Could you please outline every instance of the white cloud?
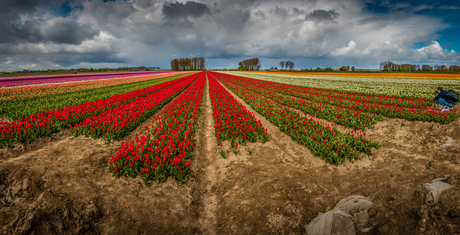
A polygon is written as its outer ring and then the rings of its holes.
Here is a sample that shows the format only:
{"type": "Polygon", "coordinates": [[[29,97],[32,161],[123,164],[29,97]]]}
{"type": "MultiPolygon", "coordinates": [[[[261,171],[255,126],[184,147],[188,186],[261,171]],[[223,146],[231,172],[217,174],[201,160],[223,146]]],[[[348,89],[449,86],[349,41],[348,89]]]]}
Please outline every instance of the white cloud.
{"type": "Polygon", "coordinates": [[[10,57],[5,58],[7,59],[7,61],[3,63],[6,65],[12,65],[16,64],[15,60],[14,62],[13,59],[14,58],[10,57]]]}
{"type": "Polygon", "coordinates": [[[186,40],[195,40],[197,38],[196,34],[187,34],[185,37],[186,40]]]}
{"type": "Polygon", "coordinates": [[[335,49],[331,54],[335,56],[341,56],[349,54],[354,51],[354,50],[356,47],[356,43],[353,41],[349,41],[348,46],[340,48],[335,49]]]}
{"type": "Polygon", "coordinates": [[[404,47],[402,42],[394,41],[389,41],[382,43],[372,43],[362,50],[350,41],[347,47],[338,48],[331,53],[331,55],[343,58],[347,58],[355,60],[360,60],[360,58],[364,58],[369,62],[377,63],[387,59],[399,63],[445,63],[447,62],[456,63],[460,62],[460,54],[451,49],[450,53],[447,49],[443,49],[437,41],[433,41],[427,46],[417,49],[407,49],[404,47]]]}
{"type": "Polygon", "coordinates": [[[432,41],[428,46],[420,48],[415,50],[419,55],[421,57],[432,59],[436,59],[445,58],[451,56],[455,56],[456,53],[451,51],[450,53],[447,49],[443,49],[437,41],[432,41]]]}

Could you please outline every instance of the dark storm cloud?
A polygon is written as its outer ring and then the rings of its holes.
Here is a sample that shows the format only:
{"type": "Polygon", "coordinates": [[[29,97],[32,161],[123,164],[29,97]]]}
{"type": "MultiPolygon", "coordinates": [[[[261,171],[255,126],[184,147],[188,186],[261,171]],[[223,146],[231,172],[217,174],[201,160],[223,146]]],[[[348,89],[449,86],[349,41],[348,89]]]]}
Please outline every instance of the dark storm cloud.
{"type": "MultiPolygon", "coordinates": [[[[38,20],[34,20],[34,16],[38,15],[36,7],[40,6],[40,1],[29,0],[21,1],[9,1],[7,0],[0,3],[0,43],[11,43],[15,44],[20,43],[33,43],[48,42],[74,44],[81,44],[82,41],[90,39],[99,34],[99,30],[95,29],[92,25],[87,24],[83,25],[76,22],[70,19],[61,17],[52,18],[46,21],[38,20]],[[21,16],[29,18],[24,21],[21,20],[21,16]]],[[[49,1],[51,3],[59,5],[61,1],[49,1]]]]}
{"type": "Polygon", "coordinates": [[[44,43],[49,42],[71,44],[79,45],[85,40],[91,39],[95,36],[99,35],[99,30],[88,24],[80,24],[67,18],[57,17],[44,22],[39,23],[28,20],[23,23],[16,21],[0,23],[0,30],[1,32],[0,43],[11,43],[15,44],[20,43],[38,43],[42,42],[44,43]]]}
{"type": "Polygon", "coordinates": [[[195,17],[196,18],[202,16],[206,14],[210,14],[211,12],[210,8],[205,4],[192,1],[188,1],[184,4],[179,2],[171,3],[165,3],[162,8],[162,11],[165,17],[172,19],[191,17],[195,17]]]}
{"type": "Polygon", "coordinates": [[[331,22],[335,20],[339,17],[339,13],[338,13],[334,10],[330,10],[328,11],[320,9],[321,10],[315,10],[307,15],[306,18],[306,20],[310,21],[323,22],[331,22]]]}
{"type": "Polygon", "coordinates": [[[36,26],[32,21],[28,20],[22,23],[20,21],[21,17],[20,17],[19,13],[26,14],[33,14],[35,11],[35,6],[37,3],[37,1],[10,1],[6,0],[4,1],[0,1],[0,43],[7,43],[11,42],[20,41],[36,42],[40,40],[41,36],[36,26]]]}
{"type": "Polygon", "coordinates": [[[51,19],[41,25],[41,34],[43,35],[44,41],[48,41],[57,43],[61,43],[78,45],[82,43],[83,41],[94,38],[95,36],[99,35],[100,31],[91,25],[87,24],[80,24],[67,18],[59,17],[51,19]]]}
{"type": "Polygon", "coordinates": [[[40,42],[43,38],[35,22],[28,20],[23,23],[16,21],[10,21],[12,22],[4,21],[0,22],[0,43],[12,43],[29,42],[33,43],[40,42]]]}

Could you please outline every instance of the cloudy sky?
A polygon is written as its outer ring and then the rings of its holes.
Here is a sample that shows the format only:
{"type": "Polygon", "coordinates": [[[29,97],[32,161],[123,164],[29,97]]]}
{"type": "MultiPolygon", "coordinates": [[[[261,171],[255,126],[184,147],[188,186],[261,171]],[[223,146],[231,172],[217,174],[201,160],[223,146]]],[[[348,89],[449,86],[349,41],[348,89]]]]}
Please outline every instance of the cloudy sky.
{"type": "Polygon", "coordinates": [[[138,66],[142,65],[169,68],[170,59],[182,57],[205,57],[209,68],[236,68],[240,60],[259,56],[263,68],[276,67],[281,60],[292,60],[298,68],[352,65],[358,68],[377,68],[381,61],[390,60],[398,63],[437,64],[460,64],[460,0],[425,1],[421,0],[394,1],[390,0],[207,0],[181,1],[147,0],[80,0],[76,1],[54,0],[0,0],[0,71],[29,69],[138,66]]]}

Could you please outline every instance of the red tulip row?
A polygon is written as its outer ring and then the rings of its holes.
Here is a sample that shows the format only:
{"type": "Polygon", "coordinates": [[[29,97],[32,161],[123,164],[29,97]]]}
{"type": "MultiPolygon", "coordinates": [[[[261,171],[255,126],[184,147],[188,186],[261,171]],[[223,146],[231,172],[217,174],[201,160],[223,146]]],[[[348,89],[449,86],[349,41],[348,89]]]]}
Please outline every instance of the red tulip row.
{"type": "Polygon", "coordinates": [[[104,137],[105,142],[108,143],[113,139],[117,140],[128,134],[132,130],[138,126],[142,122],[154,114],[158,110],[174,98],[181,92],[193,83],[197,79],[196,76],[190,76],[189,78],[164,89],[160,90],[142,98],[106,111],[96,116],[90,117],[76,124],[75,123],[74,136],[78,136],[82,134],[91,135],[93,138],[104,137]]]}
{"type": "MultiPolygon", "coordinates": [[[[311,88],[305,88],[278,83],[268,82],[249,78],[227,75],[223,75],[227,77],[227,78],[237,80],[239,84],[249,85],[257,88],[257,92],[265,91],[269,90],[274,92],[296,97],[313,102],[323,103],[344,109],[353,110],[361,112],[393,118],[401,118],[409,120],[432,121],[446,124],[451,122],[460,116],[460,112],[456,111],[446,112],[441,112],[438,110],[426,107],[432,101],[426,102],[421,99],[419,104],[417,100],[413,100],[413,106],[408,106],[410,103],[410,99],[406,100],[404,105],[398,105],[398,102],[392,104],[366,101],[363,97],[363,99],[348,98],[326,95],[311,94],[306,91],[311,88]],[[288,87],[293,87],[296,89],[291,89],[288,87]]],[[[314,113],[321,118],[326,118],[319,115],[320,114],[314,113]]],[[[346,118],[352,120],[352,117],[347,117],[346,118]]],[[[356,94],[350,94],[353,96],[356,94]]]]}
{"type": "Polygon", "coordinates": [[[294,86],[290,86],[286,84],[272,85],[270,88],[287,94],[298,95],[302,97],[308,97],[312,99],[322,100],[327,99],[339,100],[343,102],[354,102],[359,101],[363,102],[380,104],[385,105],[399,106],[406,107],[425,107],[431,105],[431,101],[421,98],[408,98],[398,97],[379,95],[371,95],[351,93],[347,93],[328,90],[310,88],[306,87],[294,86]]]}
{"type": "Polygon", "coordinates": [[[265,96],[266,98],[283,105],[294,108],[306,113],[334,122],[339,123],[344,126],[358,130],[366,130],[366,128],[373,128],[376,121],[384,120],[384,117],[377,115],[342,107],[338,106],[334,106],[324,102],[312,101],[291,96],[268,89],[266,87],[262,87],[255,83],[240,82],[239,77],[226,77],[229,83],[240,84],[252,90],[265,96]]]}
{"type": "Polygon", "coordinates": [[[255,118],[254,114],[250,112],[239,102],[231,95],[228,92],[213,76],[208,73],[209,87],[210,96],[213,109],[213,117],[215,121],[215,125],[214,125],[217,142],[222,147],[222,141],[229,140],[231,141],[231,146],[237,148],[239,144],[246,145],[247,142],[254,142],[260,139],[264,142],[268,141],[269,137],[266,129],[264,129],[260,121],[255,118]]]}
{"type": "Polygon", "coordinates": [[[432,105],[432,101],[427,101],[423,103],[410,103],[408,102],[402,105],[398,102],[392,103],[386,103],[372,102],[372,98],[368,101],[364,100],[347,99],[342,97],[324,96],[319,95],[315,96],[310,94],[304,93],[300,90],[290,90],[285,89],[283,90],[277,90],[277,92],[307,100],[322,102],[326,103],[330,105],[339,106],[347,109],[374,114],[381,115],[392,118],[401,118],[409,120],[430,121],[438,122],[444,124],[449,123],[459,117],[460,113],[456,111],[446,112],[441,112],[438,110],[427,106],[432,105]]]}
{"type": "Polygon", "coordinates": [[[236,94],[247,102],[250,106],[277,126],[284,132],[292,137],[293,139],[309,148],[314,153],[320,156],[328,162],[336,165],[342,163],[347,159],[357,158],[360,152],[371,154],[372,148],[378,148],[380,145],[373,141],[365,139],[365,133],[358,131],[352,131],[348,133],[342,133],[335,128],[334,125],[326,124],[307,117],[289,108],[243,86],[231,82],[229,78],[221,76],[217,73],[211,73],[226,86],[236,94]]]}
{"type": "Polygon", "coordinates": [[[398,97],[383,95],[374,95],[355,93],[342,92],[338,91],[307,87],[291,85],[280,83],[258,80],[268,88],[277,90],[281,92],[285,92],[291,94],[298,94],[306,96],[312,98],[321,98],[326,97],[326,99],[333,99],[355,101],[361,101],[373,103],[392,105],[407,107],[422,107],[431,106],[432,102],[433,101],[421,98],[410,98],[398,97]]]}
{"type": "Polygon", "coordinates": [[[191,173],[190,168],[195,139],[195,135],[197,128],[197,119],[200,113],[203,92],[206,78],[202,75],[199,79],[167,106],[162,113],[157,116],[150,127],[146,126],[148,130],[145,134],[128,143],[121,143],[121,148],[117,151],[116,155],[111,157],[109,169],[115,177],[126,175],[133,177],[140,175],[146,184],[153,180],[158,182],[166,180],[170,176],[181,182],[185,182],[191,173]]]}
{"type": "Polygon", "coordinates": [[[48,136],[53,133],[58,132],[61,128],[65,128],[75,124],[87,118],[104,112],[109,109],[141,98],[153,92],[161,90],[190,78],[190,76],[198,76],[194,74],[185,77],[146,88],[123,94],[116,95],[106,99],[86,102],[79,105],[63,107],[57,110],[44,111],[34,115],[31,115],[25,118],[20,118],[11,122],[0,122],[0,148],[5,145],[12,147],[15,140],[19,142],[29,141],[42,136],[48,136]]]}

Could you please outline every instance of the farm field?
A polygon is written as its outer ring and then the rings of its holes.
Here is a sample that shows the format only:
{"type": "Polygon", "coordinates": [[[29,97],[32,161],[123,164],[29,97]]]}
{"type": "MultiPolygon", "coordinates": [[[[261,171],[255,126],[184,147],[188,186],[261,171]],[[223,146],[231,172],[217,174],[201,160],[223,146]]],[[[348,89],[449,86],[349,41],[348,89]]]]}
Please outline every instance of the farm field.
{"type": "Polygon", "coordinates": [[[0,78],[0,87],[20,86],[35,85],[39,84],[56,83],[68,82],[83,81],[93,80],[108,79],[125,77],[129,77],[149,75],[168,73],[171,72],[131,72],[127,73],[111,73],[89,74],[77,74],[57,75],[35,76],[13,77],[0,78]]]}
{"type": "Polygon", "coordinates": [[[395,73],[386,75],[381,73],[366,74],[362,73],[357,74],[343,73],[280,73],[254,72],[225,72],[225,73],[263,80],[284,83],[294,85],[348,92],[356,93],[385,95],[416,98],[432,99],[436,88],[440,86],[456,90],[460,90],[460,74],[436,74],[430,77],[429,74],[403,74],[399,76],[395,73]],[[424,76],[422,79],[412,78],[415,76],[424,76]],[[446,79],[440,79],[443,75],[446,79]]]}
{"type": "Polygon", "coordinates": [[[368,234],[460,234],[460,110],[458,104],[453,111],[441,112],[433,106],[434,89],[439,86],[460,91],[460,80],[446,75],[446,79],[428,76],[408,78],[404,75],[372,76],[366,73],[361,76],[303,75],[296,73],[221,72],[187,72],[93,81],[56,82],[15,88],[0,88],[0,172],[0,228],[3,234],[101,234],[305,234],[304,226],[319,214],[331,210],[341,199],[353,195],[364,195],[375,204],[369,212],[372,229],[368,234]],[[445,175],[450,175],[448,182],[457,187],[445,192],[436,206],[425,207],[425,192],[421,186],[445,175]]]}

